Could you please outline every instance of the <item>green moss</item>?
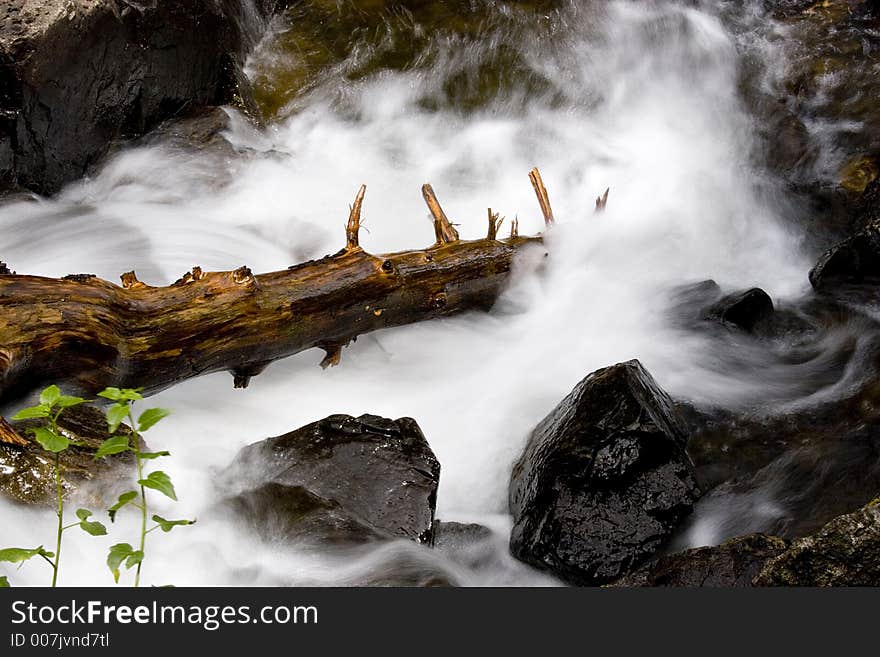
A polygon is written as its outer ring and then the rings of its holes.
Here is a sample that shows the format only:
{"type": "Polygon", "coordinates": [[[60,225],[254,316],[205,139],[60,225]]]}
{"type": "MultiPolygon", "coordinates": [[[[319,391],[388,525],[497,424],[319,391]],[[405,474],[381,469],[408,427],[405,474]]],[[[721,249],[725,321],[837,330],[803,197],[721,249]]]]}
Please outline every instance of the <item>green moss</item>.
{"type": "Polygon", "coordinates": [[[309,0],[292,6],[283,16],[286,27],[275,34],[253,58],[251,64],[255,99],[264,119],[272,119],[284,115],[299,97],[313,89],[326,79],[348,82],[358,81],[388,71],[426,71],[436,64],[439,57],[479,51],[478,56],[462,58],[450,66],[447,79],[438,81],[439,92],[422,100],[421,104],[429,110],[447,104],[467,111],[483,107],[497,97],[525,84],[528,91],[546,92],[550,85],[528,66],[517,48],[509,44],[511,39],[535,37],[535,27],[551,29],[547,16],[559,3],[554,0],[523,2],[474,3],[464,0],[392,2],[377,0],[353,3],[324,0],[309,0]],[[498,11],[502,3],[509,11],[498,11]],[[530,81],[534,81],[535,89],[528,89],[530,81]]]}

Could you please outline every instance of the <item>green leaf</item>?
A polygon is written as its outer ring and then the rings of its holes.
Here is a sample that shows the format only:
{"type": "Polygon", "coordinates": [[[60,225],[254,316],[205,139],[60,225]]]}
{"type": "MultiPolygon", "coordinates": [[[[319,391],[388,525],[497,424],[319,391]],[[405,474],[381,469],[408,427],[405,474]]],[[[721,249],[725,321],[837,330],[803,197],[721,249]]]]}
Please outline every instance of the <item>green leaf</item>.
{"type": "Polygon", "coordinates": [[[19,563],[26,561],[37,556],[44,556],[48,558],[54,557],[54,553],[46,551],[42,546],[33,549],[17,548],[7,548],[0,551],[0,561],[4,562],[19,563]]]}
{"type": "Polygon", "coordinates": [[[144,553],[139,550],[132,552],[128,557],[125,562],[125,568],[130,569],[134,566],[142,562],[144,557],[144,553]]]}
{"type": "Polygon", "coordinates": [[[16,420],[21,420],[37,418],[44,418],[49,416],[49,409],[42,405],[30,407],[21,410],[14,415],[13,415],[11,419],[16,420]]]}
{"type": "Polygon", "coordinates": [[[108,514],[112,522],[115,522],[115,517],[119,509],[120,509],[138,497],[138,491],[129,491],[120,495],[116,503],[108,509],[108,514]]]}
{"type": "Polygon", "coordinates": [[[158,452],[140,452],[140,458],[144,460],[150,460],[162,457],[169,456],[171,452],[165,451],[158,452]]]}
{"type": "Polygon", "coordinates": [[[106,412],[106,416],[108,423],[110,433],[115,433],[119,426],[128,415],[129,413],[129,408],[127,404],[120,402],[109,407],[106,412]]]}
{"type": "Polygon", "coordinates": [[[38,443],[46,450],[53,453],[58,453],[67,449],[70,443],[67,437],[58,434],[45,427],[33,429],[34,435],[38,443]]]}
{"type": "Polygon", "coordinates": [[[0,588],[10,588],[10,585],[6,576],[0,576],[0,588]]]}
{"type": "Polygon", "coordinates": [[[121,390],[121,399],[125,400],[134,401],[139,401],[143,400],[143,396],[139,393],[143,388],[131,389],[126,388],[121,390]]]}
{"type": "Polygon", "coordinates": [[[153,471],[145,479],[141,479],[137,483],[145,487],[157,490],[173,500],[177,500],[176,494],[173,485],[169,476],[161,471],[153,471]]]}
{"type": "Polygon", "coordinates": [[[54,405],[57,400],[61,397],[61,391],[57,385],[51,385],[43,390],[40,396],[40,404],[50,407],[54,405]]]}
{"type": "Polygon", "coordinates": [[[94,536],[98,536],[107,535],[107,528],[103,523],[96,521],[87,521],[83,520],[79,525],[82,530],[88,534],[94,536]]]}
{"type": "Polygon", "coordinates": [[[159,408],[150,408],[143,412],[138,419],[139,431],[146,431],[162,419],[170,414],[170,410],[159,408]]]}
{"type": "Polygon", "coordinates": [[[98,393],[98,396],[115,401],[120,400],[122,392],[119,388],[113,387],[107,387],[102,391],[98,393]]]}
{"type": "Polygon", "coordinates": [[[119,580],[119,568],[123,561],[127,559],[134,551],[133,547],[127,543],[120,543],[112,546],[108,552],[107,563],[108,567],[113,575],[116,584],[119,580]]]}
{"type": "Polygon", "coordinates": [[[107,535],[107,529],[103,524],[97,521],[88,521],[88,519],[92,514],[92,512],[86,509],[81,508],[76,511],[76,515],[81,521],[79,524],[80,528],[87,533],[93,536],[107,535]]]}
{"type": "Polygon", "coordinates": [[[95,454],[96,459],[130,450],[129,441],[129,436],[123,435],[115,435],[104,441],[99,447],[95,454]]]}
{"type": "Polygon", "coordinates": [[[189,520],[185,519],[177,520],[169,520],[157,515],[153,515],[152,520],[156,522],[163,532],[169,532],[176,526],[183,526],[195,524],[196,520],[189,520]]]}
{"type": "Polygon", "coordinates": [[[59,408],[66,408],[78,405],[85,403],[85,399],[79,397],[69,396],[61,396],[56,400],[55,405],[59,408]]]}
{"type": "Polygon", "coordinates": [[[115,401],[139,401],[143,400],[143,396],[140,394],[141,388],[133,389],[121,389],[114,387],[108,387],[98,394],[100,396],[115,401]]]}

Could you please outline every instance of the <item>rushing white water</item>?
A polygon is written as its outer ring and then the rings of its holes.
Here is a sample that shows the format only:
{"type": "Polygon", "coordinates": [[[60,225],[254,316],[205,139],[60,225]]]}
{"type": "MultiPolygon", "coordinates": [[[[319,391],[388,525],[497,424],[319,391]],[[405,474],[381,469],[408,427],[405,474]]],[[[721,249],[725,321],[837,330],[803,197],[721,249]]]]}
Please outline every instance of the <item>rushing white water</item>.
{"type": "MultiPolygon", "coordinates": [[[[669,291],[678,285],[713,277],[725,290],[760,285],[777,300],[799,295],[807,285],[809,263],[783,221],[781,196],[751,168],[754,126],[737,93],[740,53],[733,37],[710,7],[616,2],[590,12],[573,8],[546,18],[557,23],[553,46],[539,39],[517,43],[532,69],[552,82],[553,91],[527,99],[502,96],[475,112],[425,108],[420,101],[459,58],[480,55],[451,49],[431,68],[376,74],[353,84],[331,79],[314,88],[291,116],[259,132],[234,113],[229,139],[239,152],[195,154],[158,145],[123,150],[92,179],[73,184],[56,198],[0,205],[4,259],[19,272],[56,276],[85,270],[111,280],[133,267],[148,282],[165,285],[196,264],[211,271],[246,265],[264,272],[339,249],[349,205],[360,182],[368,184],[362,245],[371,253],[427,246],[433,235],[418,188],[429,180],[465,239],[484,235],[486,206],[519,220],[521,233],[535,233],[542,222],[526,173],[539,165],[560,224],[547,235],[547,270],[540,275],[525,266],[495,311],[405,327],[366,336],[344,351],[342,365],[322,372],[315,352],[274,363],[244,391],[234,390],[228,373],[186,382],[148,400],[175,412],[148,435],[151,446],[174,454],[163,466],[177,481],[179,504],[157,503],[157,513],[199,517],[197,526],[150,538],[145,575],[148,584],[227,584],[356,583],[369,580],[371,572],[425,562],[471,584],[545,584],[553,581],[506,557],[506,489],[510,468],[532,428],[585,374],[605,365],[638,357],[668,391],[686,399],[730,405],[761,397],[780,383],[719,372],[712,343],[675,327],[668,318],[669,291]],[[408,544],[354,554],[317,554],[264,544],[213,509],[215,476],[244,445],[335,413],[416,417],[442,465],[438,518],[489,523],[497,532],[497,551],[484,568],[465,567],[408,544]],[[610,186],[608,211],[594,216],[592,200],[610,186]]],[[[63,585],[111,583],[102,559],[109,543],[134,539],[134,526],[123,520],[106,540],[67,533],[63,585]]],[[[52,514],[0,503],[3,542],[25,545],[51,542],[52,514]]],[[[46,582],[45,564],[33,563],[10,575],[16,584],[46,582]]]]}

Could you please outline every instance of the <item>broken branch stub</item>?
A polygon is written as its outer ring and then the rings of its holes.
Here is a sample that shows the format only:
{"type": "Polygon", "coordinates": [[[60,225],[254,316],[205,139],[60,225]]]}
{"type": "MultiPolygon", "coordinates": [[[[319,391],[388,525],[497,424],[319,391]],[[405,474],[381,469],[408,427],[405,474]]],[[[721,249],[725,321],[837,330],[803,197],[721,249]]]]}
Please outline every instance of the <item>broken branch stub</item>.
{"type": "Polygon", "coordinates": [[[436,245],[445,244],[449,244],[459,240],[459,234],[448,219],[437,199],[431,185],[426,183],[422,187],[422,193],[425,201],[433,218],[436,241],[436,245]]]}
{"type": "Polygon", "coordinates": [[[545,225],[549,227],[555,222],[547,191],[537,166],[529,172],[529,177],[536,194],[545,221],[545,225]]]}
{"type": "Polygon", "coordinates": [[[491,241],[497,239],[498,230],[503,222],[503,218],[500,218],[498,213],[493,213],[491,208],[488,208],[488,228],[487,239],[491,241]]]}
{"type": "Polygon", "coordinates": [[[351,207],[349,218],[346,229],[346,250],[350,252],[360,249],[359,242],[359,233],[361,218],[361,209],[366,189],[366,185],[361,185],[356,197],[354,203],[351,207]]]}
{"type": "Polygon", "coordinates": [[[603,212],[607,204],[610,188],[606,188],[605,192],[600,196],[596,198],[595,207],[595,213],[603,212]]]}

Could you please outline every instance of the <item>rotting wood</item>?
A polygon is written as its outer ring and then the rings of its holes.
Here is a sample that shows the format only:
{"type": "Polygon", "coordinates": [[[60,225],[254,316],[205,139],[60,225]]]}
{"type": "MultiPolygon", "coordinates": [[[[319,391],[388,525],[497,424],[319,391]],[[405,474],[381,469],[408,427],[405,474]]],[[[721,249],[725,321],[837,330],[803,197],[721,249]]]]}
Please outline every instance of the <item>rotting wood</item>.
{"type": "Polygon", "coordinates": [[[30,442],[21,436],[9,422],[4,417],[0,416],[0,443],[19,446],[26,446],[30,444],[30,442]]]}
{"type": "Polygon", "coordinates": [[[365,187],[360,188],[346,225],[346,246],[335,254],[278,271],[255,276],[247,266],[233,271],[206,272],[197,266],[169,286],[155,287],[138,280],[134,270],[121,275],[121,286],[90,275],[54,279],[37,276],[0,274],[0,401],[18,397],[45,383],[61,383],[91,395],[107,386],[139,388],[150,394],[197,375],[226,370],[233,374],[235,387],[243,388],[271,362],[314,347],[325,349],[324,368],[339,363],[342,348],[363,333],[476,309],[489,310],[506,283],[516,254],[526,247],[542,244],[542,236],[519,237],[517,218],[511,222],[511,237],[499,241],[496,234],[502,220],[490,211],[487,239],[461,240],[428,184],[422,190],[434,223],[436,242],[430,248],[380,255],[369,254],[360,247],[358,238],[365,187]]]}

